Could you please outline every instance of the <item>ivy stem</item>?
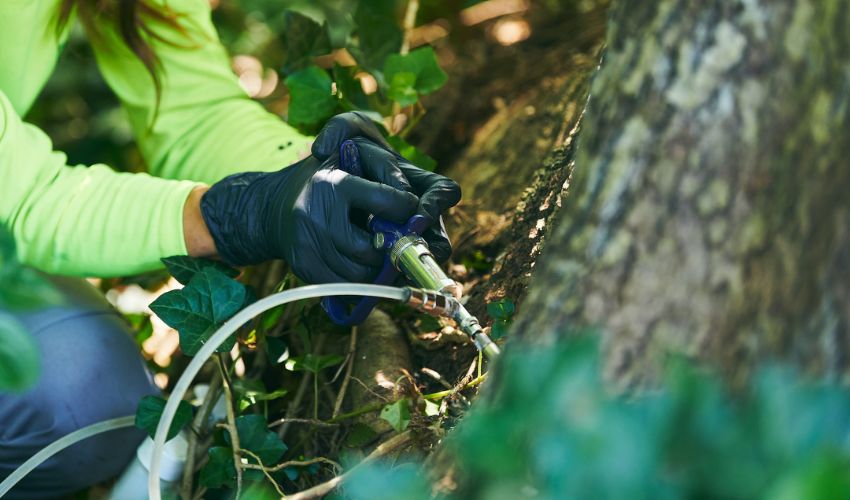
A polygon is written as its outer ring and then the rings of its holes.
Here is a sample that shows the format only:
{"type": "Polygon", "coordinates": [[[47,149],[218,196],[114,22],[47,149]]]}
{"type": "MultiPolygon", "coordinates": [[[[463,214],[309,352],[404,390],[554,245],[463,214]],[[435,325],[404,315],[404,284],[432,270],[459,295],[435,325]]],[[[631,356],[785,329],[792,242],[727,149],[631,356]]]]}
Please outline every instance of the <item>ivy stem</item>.
{"type": "Polygon", "coordinates": [[[195,466],[195,459],[196,449],[199,437],[206,429],[207,422],[210,414],[219,396],[222,385],[222,379],[220,373],[214,372],[208,386],[208,390],[200,407],[192,423],[192,432],[189,432],[186,459],[181,486],[181,497],[185,500],[192,500],[193,477],[195,466]]]}
{"type": "Polygon", "coordinates": [[[241,450],[237,429],[235,421],[234,403],[231,390],[230,381],[227,375],[223,353],[217,355],[219,369],[221,374],[226,402],[227,429],[231,439],[232,449],[234,464],[237,476],[237,487],[235,495],[236,500],[238,500],[242,489],[242,466],[240,454],[241,450]]]}

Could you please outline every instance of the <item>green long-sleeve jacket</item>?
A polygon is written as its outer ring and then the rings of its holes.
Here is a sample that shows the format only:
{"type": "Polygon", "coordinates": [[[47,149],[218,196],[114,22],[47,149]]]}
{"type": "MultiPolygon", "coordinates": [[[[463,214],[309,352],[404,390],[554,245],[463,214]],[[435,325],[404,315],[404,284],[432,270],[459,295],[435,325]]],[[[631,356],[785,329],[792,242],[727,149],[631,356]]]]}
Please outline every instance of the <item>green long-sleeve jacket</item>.
{"type": "Polygon", "coordinates": [[[109,276],[130,274],[158,267],[160,257],[186,253],[181,217],[186,197],[198,182],[211,183],[238,171],[276,170],[294,162],[309,140],[249,99],[240,87],[212,25],[207,0],[155,0],[180,14],[179,21],[189,36],[162,23],[150,26],[158,36],[150,41],[162,64],[162,94],[157,116],[155,86],[140,60],[132,54],[111,26],[98,26],[98,33],[89,35],[101,72],[124,106],[150,175],[117,173],[104,165],[68,166],[64,154],[54,151],[50,140],[42,130],[22,120],[51,73],[66,35],[56,36],[56,21],[60,0],[0,0],[0,222],[12,231],[21,261],[50,273],[86,276],[109,276]]]}

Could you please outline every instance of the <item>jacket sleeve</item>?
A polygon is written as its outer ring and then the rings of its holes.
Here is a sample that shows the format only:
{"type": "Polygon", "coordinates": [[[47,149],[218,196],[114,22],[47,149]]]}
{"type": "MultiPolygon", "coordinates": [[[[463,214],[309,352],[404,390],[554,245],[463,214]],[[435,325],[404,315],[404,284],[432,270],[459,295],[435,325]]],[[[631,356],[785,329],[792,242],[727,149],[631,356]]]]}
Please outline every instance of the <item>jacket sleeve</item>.
{"type": "Polygon", "coordinates": [[[309,150],[310,138],[302,135],[247,96],[231,69],[228,56],[212,24],[208,0],[151,0],[153,4],[173,16],[180,28],[145,17],[145,23],[151,34],[146,37],[161,63],[158,73],[161,81],[159,107],[152,78],[140,60],[128,48],[113,27],[101,24],[90,36],[101,72],[126,109],[140,149],[151,174],[167,178],[195,180],[210,184],[236,172],[277,170],[295,162],[300,152],[309,150]]]}
{"type": "Polygon", "coordinates": [[[137,273],[160,267],[160,257],[186,253],[182,224],[183,204],[196,183],[160,179],[144,174],[117,173],[104,165],[82,166],[67,166],[65,154],[53,151],[50,139],[38,128],[21,120],[4,94],[0,91],[0,222],[12,232],[20,259],[26,264],[50,273],[83,276],[113,276],[137,273]]]}

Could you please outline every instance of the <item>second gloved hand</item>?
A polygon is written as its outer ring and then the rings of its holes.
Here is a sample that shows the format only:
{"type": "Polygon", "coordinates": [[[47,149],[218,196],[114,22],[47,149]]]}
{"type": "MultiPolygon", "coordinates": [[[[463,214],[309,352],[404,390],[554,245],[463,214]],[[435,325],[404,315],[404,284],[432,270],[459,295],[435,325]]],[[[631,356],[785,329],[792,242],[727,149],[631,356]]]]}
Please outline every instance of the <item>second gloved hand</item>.
{"type": "MultiPolygon", "coordinates": [[[[355,209],[401,223],[416,212],[419,202],[417,195],[390,186],[350,175],[336,168],[336,157],[322,162],[311,156],[278,172],[267,173],[251,172],[232,175],[213,185],[201,199],[201,211],[221,258],[230,265],[243,266],[278,258],[284,258],[298,277],[309,283],[350,282],[369,282],[377,274],[383,261],[383,254],[372,247],[369,233],[351,222],[350,214],[355,209]]],[[[394,168],[383,164],[378,168],[394,168]]]]}

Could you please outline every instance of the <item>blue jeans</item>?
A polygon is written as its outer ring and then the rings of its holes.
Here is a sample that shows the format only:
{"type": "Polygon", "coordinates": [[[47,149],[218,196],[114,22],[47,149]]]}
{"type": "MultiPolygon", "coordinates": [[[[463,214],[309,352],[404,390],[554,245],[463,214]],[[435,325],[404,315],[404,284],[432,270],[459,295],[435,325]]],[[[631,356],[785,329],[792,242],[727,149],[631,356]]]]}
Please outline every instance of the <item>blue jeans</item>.
{"type": "MultiPolygon", "coordinates": [[[[129,326],[92,286],[80,279],[51,278],[69,302],[65,305],[15,315],[33,335],[40,350],[42,370],[38,384],[23,394],[0,393],[0,481],[39,450],[61,437],[80,428],[107,419],[134,414],[139,400],[146,395],[158,393],[130,334],[129,326]]],[[[74,492],[117,475],[130,461],[144,436],[143,431],[131,428],[111,431],[80,442],[52,457],[20,482],[9,494],[8,498],[52,498],[74,492]]]]}

